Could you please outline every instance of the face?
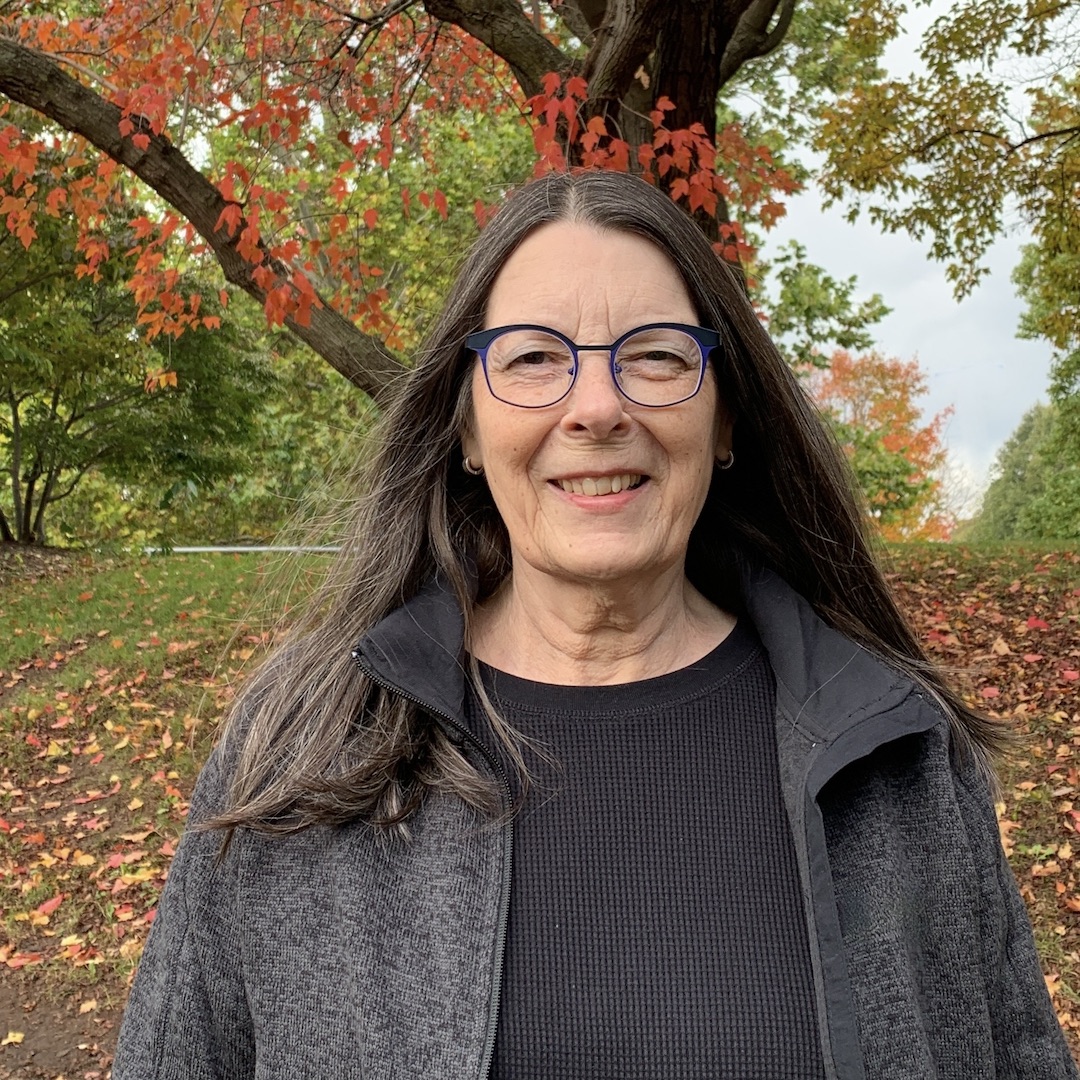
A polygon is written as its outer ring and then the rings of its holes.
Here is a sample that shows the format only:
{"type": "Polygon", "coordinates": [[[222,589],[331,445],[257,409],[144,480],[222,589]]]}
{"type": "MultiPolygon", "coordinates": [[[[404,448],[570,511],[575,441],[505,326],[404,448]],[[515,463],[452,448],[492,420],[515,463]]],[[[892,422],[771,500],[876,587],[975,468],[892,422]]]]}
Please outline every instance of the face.
{"type": "MultiPolygon", "coordinates": [[[[714,374],[710,369],[697,396],[677,405],[651,409],[631,403],[614,385],[606,352],[581,352],[577,380],[569,395],[554,405],[529,410],[501,402],[489,393],[479,360],[473,372],[471,424],[462,441],[464,453],[483,469],[494,500],[508,531],[515,574],[529,568],[565,579],[591,583],[633,578],[683,566],[689,536],[706,497],[715,459],[728,457],[732,428],[718,399],[714,374]]],[[[552,327],[579,344],[607,344],[634,327],[658,321],[698,325],[699,318],[676,267],[660,249],[639,236],[559,221],[532,232],[503,265],[488,299],[486,328],[527,322],[552,327]]]]}

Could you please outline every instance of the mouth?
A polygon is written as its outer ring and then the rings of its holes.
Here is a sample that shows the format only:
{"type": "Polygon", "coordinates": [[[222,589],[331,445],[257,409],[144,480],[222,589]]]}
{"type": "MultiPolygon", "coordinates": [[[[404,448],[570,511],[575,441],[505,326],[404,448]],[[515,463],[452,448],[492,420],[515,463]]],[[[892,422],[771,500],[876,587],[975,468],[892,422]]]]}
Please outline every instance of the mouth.
{"type": "Polygon", "coordinates": [[[638,488],[647,478],[642,474],[627,473],[615,475],[592,477],[578,477],[554,481],[565,493],[593,497],[600,497],[638,488]]]}

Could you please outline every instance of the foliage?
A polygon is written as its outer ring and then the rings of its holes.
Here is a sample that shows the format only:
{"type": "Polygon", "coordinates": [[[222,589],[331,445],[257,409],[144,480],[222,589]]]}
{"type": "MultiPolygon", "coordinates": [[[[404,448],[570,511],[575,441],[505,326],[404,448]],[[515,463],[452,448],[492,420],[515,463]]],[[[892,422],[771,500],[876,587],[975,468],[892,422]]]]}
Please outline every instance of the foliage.
{"type": "MultiPolygon", "coordinates": [[[[159,498],[177,485],[212,482],[234,471],[252,434],[251,411],[272,378],[233,322],[222,328],[217,296],[202,301],[199,324],[182,340],[160,337],[146,345],[135,332],[136,300],[121,282],[126,260],[119,257],[95,274],[75,272],[73,263],[81,226],[67,214],[45,215],[37,242],[27,247],[11,233],[0,233],[0,459],[7,479],[5,496],[0,496],[0,539],[44,543],[50,508],[72,495],[88,471],[96,469],[120,483],[144,482],[156,486],[159,498]]],[[[46,204],[65,191],[57,177],[59,158],[44,152],[26,181],[46,204]]],[[[118,248],[132,238],[124,218],[130,207],[118,202],[99,214],[97,230],[118,248]]],[[[174,291],[185,298],[193,292],[190,278],[175,277],[174,291]]]]}
{"type": "Polygon", "coordinates": [[[807,366],[824,367],[829,365],[828,350],[838,348],[846,350],[871,348],[874,342],[869,328],[890,312],[878,294],[862,301],[855,302],[856,279],[852,277],[840,282],[807,261],[805,247],[796,241],[791,241],[775,256],[769,268],[776,285],[776,297],[764,294],[762,301],[770,334],[790,363],[797,368],[807,366]]]}
{"type": "Polygon", "coordinates": [[[1042,238],[1064,225],[1060,213],[1076,214],[1071,178],[1077,166],[1077,82],[1070,58],[1078,42],[1078,4],[1073,0],[1055,4],[1026,0],[1013,4],[989,5],[979,0],[959,0],[933,22],[920,43],[918,73],[906,80],[886,78],[856,85],[824,112],[824,122],[816,133],[816,147],[826,156],[821,183],[832,198],[851,200],[853,217],[864,205],[873,220],[891,231],[903,230],[929,240],[932,256],[945,261],[959,295],[969,291],[985,271],[980,262],[1014,204],[1042,238]]]}
{"type": "Polygon", "coordinates": [[[188,259],[213,254],[230,281],[259,299],[272,326],[285,322],[335,368],[379,399],[396,373],[395,351],[408,346],[388,308],[397,264],[388,218],[420,212],[432,219],[483,224],[506,187],[532,169],[577,165],[640,170],[693,212],[727,258],[748,258],[754,230],[771,226],[799,181],[782,157],[824,103],[872,73],[893,25],[886,0],[743,0],[721,5],[649,0],[568,1],[525,8],[511,1],[399,0],[360,14],[315,0],[166,0],[85,0],[61,18],[47,5],[0,7],[0,91],[48,116],[62,134],[44,137],[13,122],[0,132],[0,163],[8,168],[1,211],[10,229],[30,243],[44,216],[69,209],[81,225],[77,248],[89,271],[98,273],[116,249],[97,230],[100,208],[139,176],[161,201],[138,188],[145,211],[135,217],[133,289],[149,333],[175,333],[198,322],[200,300],[177,293],[174,272],[188,259]],[[46,148],[70,163],[91,163],[90,174],[66,185],[47,203],[29,180],[46,148]],[[491,127],[518,129],[510,153],[492,155],[491,127]],[[745,74],[765,57],[771,65],[758,80],[745,74]],[[759,118],[745,104],[761,92],[759,118]]]}
{"type": "Polygon", "coordinates": [[[1059,422],[1060,410],[1058,406],[1038,404],[1025,414],[1018,427],[998,453],[991,480],[977,515],[965,533],[973,540],[1021,540],[1025,539],[1070,540],[1080,538],[1080,461],[1065,448],[1059,422]]]}
{"type": "MultiPolygon", "coordinates": [[[[138,551],[148,547],[273,541],[290,519],[334,516],[335,500],[348,498],[340,479],[364,445],[362,437],[374,415],[369,400],[284,332],[264,332],[258,348],[270,356],[276,379],[261,392],[250,414],[251,433],[230,472],[211,484],[190,481],[170,488],[168,502],[163,506],[161,484],[152,476],[120,483],[102,475],[91,475],[57,515],[58,528],[81,544],[138,551]]],[[[245,304],[234,304],[228,319],[236,318],[245,304]]],[[[337,537],[318,536],[318,542],[336,541],[337,537]]]]}
{"type": "Polygon", "coordinates": [[[88,471],[96,468],[119,483],[141,482],[155,488],[159,502],[187,484],[209,484],[233,473],[253,432],[252,412],[270,378],[262,362],[246,354],[236,334],[228,328],[213,336],[206,330],[193,331],[178,341],[156,341],[148,347],[132,336],[133,305],[124,291],[85,279],[79,282],[60,276],[46,296],[35,287],[20,294],[16,311],[0,306],[0,397],[7,408],[0,416],[0,458],[9,477],[7,513],[0,501],[0,527],[5,539],[45,543],[47,514],[53,505],[70,496],[88,471]]]}
{"type": "Polygon", "coordinates": [[[872,512],[886,539],[948,539],[953,523],[945,505],[940,474],[946,455],[941,431],[952,410],[948,408],[924,424],[916,400],[926,393],[926,381],[916,361],[901,361],[873,352],[856,357],[841,349],[833,354],[827,370],[813,367],[805,369],[808,389],[833,428],[848,457],[872,512]]]}
{"type": "MultiPolygon", "coordinates": [[[[1055,231],[1052,242],[1044,237],[1039,244],[1027,246],[1013,277],[1027,306],[1020,325],[1020,336],[1030,338],[1042,337],[1053,345],[1054,353],[1049,391],[1054,408],[1053,452],[1061,463],[1080,463],[1080,228],[1061,228],[1055,231]]],[[[1073,202],[1068,207],[1075,213],[1073,202]]]]}
{"type": "Polygon", "coordinates": [[[933,22],[921,41],[918,73],[907,79],[882,78],[855,85],[824,111],[814,142],[825,158],[820,181],[830,199],[847,201],[852,219],[863,210],[888,231],[904,231],[928,242],[932,257],[944,261],[958,297],[970,291],[986,272],[984,258],[989,247],[1018,215],[1032,239],[1014,276],[1028,307],[1020,327],[1021,336],[1046,338],[1056,350],[1050,394],[1061,407],[1059,435],[1073,460],[1080,458],[1080,207],[1075,196],[1080,169],[1080,82],[1075,59],[1080,40],[1080,2],[1028,0],[1005,4],[958,0],[933,22]]]}

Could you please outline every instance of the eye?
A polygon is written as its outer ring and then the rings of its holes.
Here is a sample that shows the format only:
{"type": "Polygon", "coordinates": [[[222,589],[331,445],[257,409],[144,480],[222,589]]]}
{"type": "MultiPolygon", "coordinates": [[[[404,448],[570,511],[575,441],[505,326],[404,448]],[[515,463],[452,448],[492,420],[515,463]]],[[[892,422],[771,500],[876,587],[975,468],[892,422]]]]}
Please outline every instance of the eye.
{"type": "Polygon", "coordinates": [[[489,373],[533,376],[550,373],[564,374],[573,367],[573,357],[568,347],[557,338],[540,331],[532,330],[517,330],[504,333],[492,342],[488,352],[487,363],[489,373]]]}
{"type": "Polygon", "coordinates": [[[530,351],[508,358],[507,362],[508,366],[540,366],[552,364],[560,364],[564,361],[561,356],[552,351],[538,349],[530,351]]]}
{"type": "Polygon", "coordinates": [[[632,339],[620,348],[617,357],[617,364],[625,374],[645,378],[673,378],[697,371],[701,363],[700,351],[692,341],[687,344],[679,342],[639,342],[632,339]]]}

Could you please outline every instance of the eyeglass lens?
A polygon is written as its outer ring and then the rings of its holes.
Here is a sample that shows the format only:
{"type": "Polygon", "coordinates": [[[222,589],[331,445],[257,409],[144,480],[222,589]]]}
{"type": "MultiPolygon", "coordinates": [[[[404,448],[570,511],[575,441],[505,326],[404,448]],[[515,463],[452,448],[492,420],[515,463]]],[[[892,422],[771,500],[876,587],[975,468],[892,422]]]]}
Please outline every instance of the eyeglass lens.
{"type": "MultiPolygon", "coordinates": [[[[488,348],[485,368],[490,388],[494,396],[510,404],[537,407],[555,403],[565,396],[574,380],[575,363],[572,351],[564,341],[544,331],[532,329],[516,329],[497,335],[488,348]]],[[[696,340],[681,330],[669,327],[656,327],[643,330],[630,336],[619,347],[614,358],[614,373],[617,384],[628,399],[642,405],[659,406],[677,403],[695,394],[700,384],[703,362],[702,351],[696,340]]]]}

